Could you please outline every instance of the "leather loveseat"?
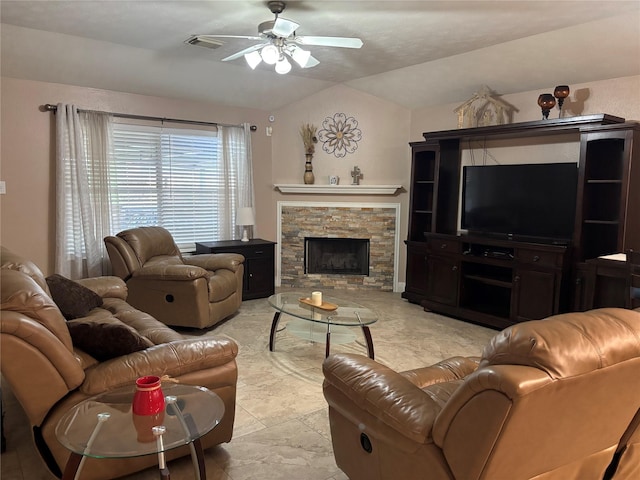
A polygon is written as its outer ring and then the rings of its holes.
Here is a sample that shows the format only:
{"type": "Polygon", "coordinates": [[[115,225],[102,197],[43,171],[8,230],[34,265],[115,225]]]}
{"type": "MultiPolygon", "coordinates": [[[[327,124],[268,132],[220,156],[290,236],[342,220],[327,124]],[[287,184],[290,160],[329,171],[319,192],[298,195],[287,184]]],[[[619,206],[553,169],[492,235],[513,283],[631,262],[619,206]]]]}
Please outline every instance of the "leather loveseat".
{"type": "Polygon", "coordinates": [[[332,443],[337,464],[351,480],[416,479],[443,480],[596,480],[600,479],[631,480],[640,478],[640,312],[610,308],[562,315],[514,325],[497,334],[485,348],[481,358],[451,358],[433,366],[400,373],[361,355],[337,354],[328,357],[323,364],[325,378],[323,390],[328,403],[332,443]]]}
{"type": "MultiPolygon", "coordinates": [[[[135,383],[138,377],[148,375],[168,376],[177,382],[207,387],[221,397],[225,406],[224,416],[220,424],[202,438],[203,448],[231,441],[234,421],[237,375],[237,344],[232,340],[224,337],[187,339],[147,314],[134,308],[126,302],[127,290],[125,283],[118,277],[104,277],[81,280],[76,282],[98,294],[101,306],[93,308],[84,316],[67,321],[50,295],[49,285],[37,266],[3,247],[0,252],[1,309],[0,314],[1,371],[6,385],[10,387],[29,419],[37,448],[50,470],[58,475],[63,471],[70,453],[57,440],[54,432],[57,422],[70,407],[91,396],[135,383]],[[121,348],[122,344],[110,345],[98,342],[100,353],[84,351],[75,344],[72,335],[75,327],[86,325],[116,327],[134,331],[145,343],[137,351],[107,359],[103,358],[109,348],[121,348]]],[[[99,460],[87,457],[80,480],[116,478],[157,464],[157,456],[150,455],[136,458],[99,460]]],[[[167,459],[191,454],[186,446],[168,452],[167,459]]],[[[104,339],[108,331],[99,330],[91,338],[104,339]]]]}
{"type": "Polygon", "coordinates": [[[126,281],[129,292],[128,301],[133,306],[152,315],[166,325],[201,328],[209,327],[228,317],[237,311],[242,301],[244,258],[241,254],[227,253],[183,256],[169,231],[161,227],[151,226],[129,229],[104,239],[114,274],[126,281]]]}

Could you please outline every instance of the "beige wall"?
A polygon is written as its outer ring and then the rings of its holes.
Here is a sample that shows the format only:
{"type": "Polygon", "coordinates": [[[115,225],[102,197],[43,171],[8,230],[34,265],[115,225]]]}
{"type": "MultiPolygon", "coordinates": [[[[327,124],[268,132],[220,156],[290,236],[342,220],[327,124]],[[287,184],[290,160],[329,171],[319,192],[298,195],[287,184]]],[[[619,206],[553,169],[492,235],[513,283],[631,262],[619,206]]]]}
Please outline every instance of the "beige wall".
{"type": "MultiPolygon", "coordinates": [[[[210,104],[7,78],[1,78],[1,141],[0,178],[7,182],[7,194],[0,196],[0,243],[34,260],[49,274],[53,269],[54,227],[54,187],[53,183],[54,141],[54,118],[52,114],[39,112],[38,107],[46,103],[73,103],[83,108],[135,114],[229,123],[249,122],[259,127],[252,137],[256,196],[257,236],[276,241],[276,204],[278,200],[350,202],[401,202],[400,237],[406,238],[408,211],[408,192],[395,196],[284,195],[274,190],[274,183],[302,183],[304,155],[299,129],[302,123],[321,125],[325,117],[341,112],[357,118],[363,137],[356,152],[340,159],[323,152],[321,146],[317,146],[313,164],[317,183],[327,183],[327,174],[338,174],[342,184],[351,183],[349,171],[357,164],[364,174],[362,184],[410,184],[410,150],[407,142],[422,140],[422,132],[456,128],[455,104],[410,110],[345,86],[335,86],[274,112],[226,107],[210,104]],[[274,130],[269,138],[265,132],[267,125],[274,130]],[[271,112],[275,117],[274,123],[267,120],[271,112]]],[[[640,119],[640,75],[573,86],[567,104],[572,114],[608,113],[631,119],[640,119]]],[[[514,117],[515,122],[537,120],[542,117],[536,102],[539,91],[503,96],[519,110],[514,117]]],[[[405,251],[401,248],[399,280],[404,281],[405,251]]]]}
{"type": "Polygon", "coordinates": [[[258,130],[253,133],[252,140],[256,201],[257,232],[268,239],[273,239],[272,221],[268,216],[268,200],[271,194],[271,139],[264,134],[268,114],[263,111],[224,107],[213,104],[139,95],[64,85],[14,79],[3,77],[1,87],[1,123],[0,178],[6,182],[7,194],[0,196],[0,240],[3,245],[33,260],[48,274],[53,273],[53,260],[55,231],[54,190],[55,124],[54,114],[41,112],[38,107],[47,103],[73,103],[81,108],[133,114],[234,124],[246,122],[257,125],[258,130]]]}
{"type": "MultiPolygon", "coordinates": [[[[621,117],[630,120],[640,120],[640,76],[633,76],[575,85],[570,85],[571,92],[563,107],[567,116],[585,115],[605,113],[621,117]]],[[[412,111],[410,141],[421,141],[423,132],[453,129],[457,128],[457,116],[454,111],[462,102],[454,104],[442,105],[434,107],[416,109],[412,111]]],[[[513,117],[513,122],[521,122],[541,120],[542,116],[540,108],[537,104],[537,98],[542,93],[552,93],[555,85],[551,84],[548,89],[524,92],[499,97],[517,109],[513,117]]],[[[557,107],[549,115],[549,119],[558,117],[557,107]]]]}
{"type": "MultiPolygon", "coordinates": [[[[299,132],[300,126],[305,123],[315,124],[321,130],[324,119],[340,112],[355,118],[362,133],[362,139],[354,153],[339,158],[323,151],[320,141],[316,146],[313,162],[313,168],[316,184],[328,184],[328,175],[339,175],[341,185],[352,183],[350,172],[356,164],[361,169],[363,177],[360,183],[364,185],[403,185],[406,189],[410,180],[410,149],[408,145],[410,128],[410,110],[387,101],[339,84],[279,110],[273,123],[273,184],[302,184],[305,160],[303,144],[299,132]]],[[[273,205],[281,201],[372,203],[401,203],[400,239],[405,239],[407,228],[408,191],[404,190],[394,196],[329,195],[309,195],[283,194],[274,190],[273,205]]],[[[399,262],[399,280],[404,283],[406,250],[401,247],[399,262]]]]}

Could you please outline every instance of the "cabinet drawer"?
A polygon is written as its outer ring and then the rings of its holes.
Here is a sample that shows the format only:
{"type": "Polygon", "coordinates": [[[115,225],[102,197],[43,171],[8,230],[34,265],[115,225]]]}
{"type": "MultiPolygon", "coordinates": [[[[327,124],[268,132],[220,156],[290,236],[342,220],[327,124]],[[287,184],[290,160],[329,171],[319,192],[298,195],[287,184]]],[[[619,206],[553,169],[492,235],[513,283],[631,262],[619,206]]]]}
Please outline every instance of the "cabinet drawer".
{"type": "Polygon", "coordinates": [[[562,258],[563,254],[559,252],[552,252],[529,249],[516,249],[516,260],[522,263],[537,265],[548,267],[558,267],[562,265],[562,258]]]}
{"type": "Polygon", "coordinates": [[[434,238],[430,238],[428,241],[428,247],[431,252],[435,254],[438,252],[443,253],[451,253],[453,254],[460,253],[461,249],[461,243],[455,240],[434,238]]]}

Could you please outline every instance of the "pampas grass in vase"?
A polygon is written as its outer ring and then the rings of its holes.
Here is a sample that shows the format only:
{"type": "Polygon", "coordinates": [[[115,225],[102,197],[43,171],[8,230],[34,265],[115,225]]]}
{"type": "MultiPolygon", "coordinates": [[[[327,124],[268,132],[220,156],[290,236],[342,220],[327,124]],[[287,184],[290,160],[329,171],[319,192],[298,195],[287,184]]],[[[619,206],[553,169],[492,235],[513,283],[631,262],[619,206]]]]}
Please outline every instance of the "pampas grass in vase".
{"type": "Polygon", "coordinates": [[[305,171],[303,179],[305,184],[313,184],[315,179],[312,169],[312,158],[315,151],[315,144],[317,143],[317,139],[316,135],[317,129],[315,125],[306,123],[302,125],[300,129],[300,134],[303,141],[305,152],[305,171]]]}

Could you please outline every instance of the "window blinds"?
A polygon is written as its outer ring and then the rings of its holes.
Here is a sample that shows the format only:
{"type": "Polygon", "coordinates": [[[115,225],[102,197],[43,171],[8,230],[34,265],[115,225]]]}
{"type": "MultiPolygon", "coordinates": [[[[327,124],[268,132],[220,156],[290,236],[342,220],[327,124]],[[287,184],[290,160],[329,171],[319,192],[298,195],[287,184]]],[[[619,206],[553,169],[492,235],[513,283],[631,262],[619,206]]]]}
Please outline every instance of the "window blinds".
{"type": "Polygon", "coordinates": [[[166,128],[123,124],[113,124],[113,161],[110,170],[110,186],[112,210],[112,229],[116,232],[139,226],[158,225],[169,230],[180,248],[190,248],[198,241],[213,241],[221,239],[220,228],[223,213],[218,200],[229,181],[235,180],[229,179],[218,156],[218,139],[215,132],[202,130],[170,129],[166,128]]]}

